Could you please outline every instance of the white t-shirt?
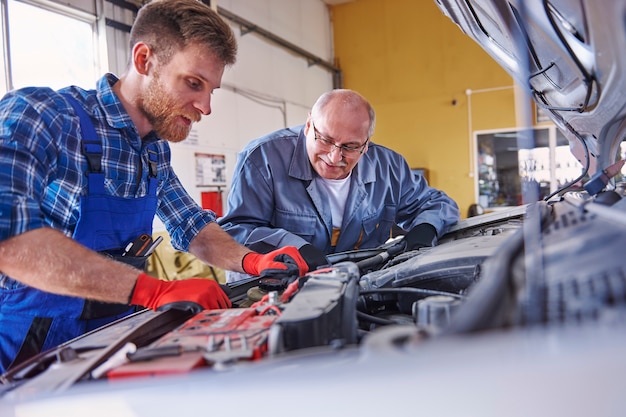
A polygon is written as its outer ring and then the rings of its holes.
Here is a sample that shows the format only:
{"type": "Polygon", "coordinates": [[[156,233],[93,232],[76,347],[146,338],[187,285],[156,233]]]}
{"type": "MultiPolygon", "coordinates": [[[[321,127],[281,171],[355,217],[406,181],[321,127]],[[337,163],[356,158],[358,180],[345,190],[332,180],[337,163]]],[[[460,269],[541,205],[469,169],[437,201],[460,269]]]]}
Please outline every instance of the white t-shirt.
{"type": "Polygon", "coordinates": [[[333,228],[341,228],[345,206],[350,188],[350,180],[351,172],[346,178],[337,180],[321,178],[321,182],[327,193],[331,209],[332,217],[332,222],[333,228]]]}

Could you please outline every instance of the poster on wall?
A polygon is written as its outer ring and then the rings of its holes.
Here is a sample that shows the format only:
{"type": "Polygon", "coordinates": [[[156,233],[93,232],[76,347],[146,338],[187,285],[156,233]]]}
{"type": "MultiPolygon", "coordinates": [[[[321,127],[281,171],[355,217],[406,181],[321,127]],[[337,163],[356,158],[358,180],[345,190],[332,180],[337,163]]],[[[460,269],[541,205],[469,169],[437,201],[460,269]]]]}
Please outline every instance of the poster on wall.
{"type": "Polygon", "coordinates": [[[198,187],[211,186],[226,186],[226,164],[225,155],[221,154],[195,153],[196,169],[196,184],[198,187]]]}

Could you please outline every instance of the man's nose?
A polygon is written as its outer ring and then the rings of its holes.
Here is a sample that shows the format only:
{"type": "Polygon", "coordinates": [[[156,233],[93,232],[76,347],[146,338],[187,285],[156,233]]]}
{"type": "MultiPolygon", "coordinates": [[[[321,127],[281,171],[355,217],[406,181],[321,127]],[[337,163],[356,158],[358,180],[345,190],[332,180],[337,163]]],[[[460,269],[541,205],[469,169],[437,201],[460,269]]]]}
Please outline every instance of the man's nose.
{"type": "Polygon", "coordinates": [[[330,159],[332,163],[336,163],[341,161],[343,157],[342,155],[341,148],[335,145],[331,148],[331,149],[328,154],[330,159]]]}
{"type": "Polygon", "coordinates": [[[196,102],[194,106],[195,108],[205,116],[210,114],[211,112],[211,94],[207,94],[209,95],[204,95],[199,98],[196,102]]]}

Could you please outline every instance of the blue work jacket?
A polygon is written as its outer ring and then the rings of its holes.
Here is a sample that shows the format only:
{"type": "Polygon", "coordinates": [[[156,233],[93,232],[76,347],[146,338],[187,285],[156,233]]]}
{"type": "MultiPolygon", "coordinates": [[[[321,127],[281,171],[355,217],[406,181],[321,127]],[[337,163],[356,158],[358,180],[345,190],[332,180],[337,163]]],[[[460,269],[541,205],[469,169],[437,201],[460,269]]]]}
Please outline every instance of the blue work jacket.
{"type": "Polygon", "coordinates": [[[423,176],[415,175],[401,155],[385,147],[370,142],[369,148],[352,171],[350,191],[345,208],[341,232],[335,248],[331,246],[332,226],[331,209],[319,176],[312,167],[306,151],[306,139],[302,126],[280,130],[251,142],[239,153],[228,198],[227,214],[218,220],[221,226],[240,243],[263,251],[288,245],[299,247],[309,243],[328,254],[363,248],[376,247],[388,240],[394,223],[406,231],[423,222],[434,226],[439,236],[460,219],[458,205],[443,192],[429,186],[423,176]]]}

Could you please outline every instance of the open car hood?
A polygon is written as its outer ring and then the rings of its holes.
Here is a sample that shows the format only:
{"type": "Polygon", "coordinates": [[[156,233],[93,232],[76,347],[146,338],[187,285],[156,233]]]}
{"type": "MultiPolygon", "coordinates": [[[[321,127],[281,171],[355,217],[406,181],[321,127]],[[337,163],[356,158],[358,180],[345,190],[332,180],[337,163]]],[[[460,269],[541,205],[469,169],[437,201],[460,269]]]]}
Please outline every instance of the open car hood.
{"type": "Polygon", "coordinates": [[[472,38],[512,76],[519,85],[525,88],[537,105],[542,108],[569,140],[571,151],[591,175],[609,166],[619,158],[619,145],[625,133],[626,101],[626,42],[624,18],[626,11],[626,3],[622,1],[604,1],[600,4],[587,0],[520,0],[498,1],[476,0],[435,0],[441,11],[459,26],[463,32],[472,38]]]}

